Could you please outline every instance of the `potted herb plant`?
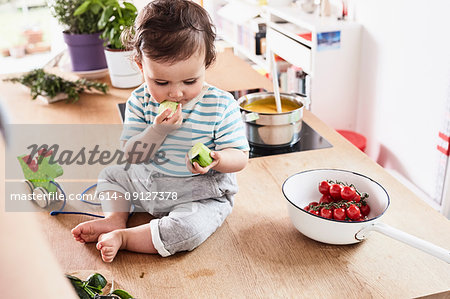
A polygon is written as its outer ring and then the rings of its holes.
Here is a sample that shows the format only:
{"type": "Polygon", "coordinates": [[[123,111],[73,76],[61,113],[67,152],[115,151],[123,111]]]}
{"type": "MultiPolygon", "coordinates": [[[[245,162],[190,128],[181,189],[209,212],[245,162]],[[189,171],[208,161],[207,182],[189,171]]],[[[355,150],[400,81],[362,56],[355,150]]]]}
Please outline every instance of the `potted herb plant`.
{"type": "Polygon", "coordinates": [[[99,28],[103,30],[101,37],[106,41],[105,53],[109,71],[112,86],[120,88],[129,88],[138,86],[143,82],[143,78],[141,72],[132,58],[132,51],[126,49],[121,39],[122,32],[125,30],[132,30],[137,14],[137,8],[130,2],[115,0],[87,0],[74,12],[74,16],[83,15],[94,9],[97,5],[101,6],[102,14],[98,23],[99,28]]]}
{"type": "Polygon", "coordinates": [[[103,45],[104,41],[100,38],[101,30],[98,24],[103,10],[100,4],[92,4],[91,9],[82,15],[75,15],[74,13],[80,6],[86,2],[85,0],[47,0],[51,13],[64,28],[63,34],[65,43],[67,44],[72,66],[72,71],[87,71],[98,70],[107,68],[107,64],[104,52],[103,45]]]}

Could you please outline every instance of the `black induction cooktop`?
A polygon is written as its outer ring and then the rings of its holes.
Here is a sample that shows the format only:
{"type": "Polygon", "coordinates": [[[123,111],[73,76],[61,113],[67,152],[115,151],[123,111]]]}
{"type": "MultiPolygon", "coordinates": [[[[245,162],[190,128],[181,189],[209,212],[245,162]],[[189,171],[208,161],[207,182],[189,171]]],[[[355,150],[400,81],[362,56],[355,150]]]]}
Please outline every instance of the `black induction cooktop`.
{"type": "MultiPolygon", "coordinates": [[[[323,137],[308,125],[307,123],[303,122],[302,127],[300,134],[300,140],[296,143],[292,145],[280,147],[271,147],[257,146],[250,143],[250,148],[249,157],[251,158],[274,155],[285,154],[287,153],[305,151],[319,149],[332,147],[332,145],[323,137]]],[[[118,108],[123,122],[125,115],[125,103],[119,103],[118,108]]]]}
{"type": "Polygon", "coordinates": [[[302,128],[300,134],[300,140],[296,143],[291,145],[280,147],[275,147],[271,146],[267,147],[263,146],[257,146],[250,143],[250,150],[249,154],[250,158],[274,155],[285,154],[287,153],[305,151],[319,149],[332,147],[332,145],[323,137],[303,121],[302,124],[302,128]]]}

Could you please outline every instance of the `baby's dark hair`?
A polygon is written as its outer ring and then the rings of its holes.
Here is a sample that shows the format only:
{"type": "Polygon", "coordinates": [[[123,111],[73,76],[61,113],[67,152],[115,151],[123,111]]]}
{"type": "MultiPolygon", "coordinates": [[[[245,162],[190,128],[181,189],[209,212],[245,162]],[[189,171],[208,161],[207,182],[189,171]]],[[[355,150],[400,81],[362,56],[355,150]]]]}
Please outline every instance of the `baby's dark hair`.
{"type": "Polygon", "coordinates": [[[187,0],[155,0],[146,5],[141,11],[137,17],[134,28],[134,32],[131,38],[126,44],[128,48],[134,49],[134,55],[138,62],[142,62],[143,55],[153,60],[160,62],[174,63],[178,61],[186,60],[198,51],[204,51],[205,55],[205,64],[206,68],[212,64],[216,56],[214,44],[215,36],[214,26],[206,10],[194,2],[187,0]]]}

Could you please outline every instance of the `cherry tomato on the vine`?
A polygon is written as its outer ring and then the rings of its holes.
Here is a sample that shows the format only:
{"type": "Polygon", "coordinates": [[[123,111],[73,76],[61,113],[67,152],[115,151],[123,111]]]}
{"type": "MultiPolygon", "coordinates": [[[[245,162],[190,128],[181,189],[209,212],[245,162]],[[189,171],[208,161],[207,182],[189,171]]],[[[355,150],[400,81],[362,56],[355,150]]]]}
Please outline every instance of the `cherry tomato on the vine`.
{"type": "Polygon", "coordinates": [[[333,212],[331,208],[327,208],[323,207],[324,208],[321,208],[320,212],[320,216],[325,218],[332,219],[333,212]]]}
{"type": "Polygon", "coordinates": [[[309,207],[311,207],[319,205],[319,203],[314,201],[315,202],[311,202],[309,205],[309,207]]]}
{"type": "Polygon", "coordinates": [[[320,181],[319,187],[319,191],[320,193],[325,195],[329,195],[330,185],[327,181],[322,181],[321,183],[320,181]]]}
{"type": "Polygon", "coordinates": [[[360,209],[361,213],[363,216],[367,216],[370,212],[370,206],[366,203],[365,205],[361,205],[360,209]]]}
{"type": "Polygon", "coordinates": [[[346,209],[346,213],[349,218],[353,220],[355,220],[359,219],[361,214],[360,211],[359,207],[354,204],[352,204],[346,209]]]}
{"type": "Polygon", "coordinates": [[[368,194],[364,193],[359,193],[354,185],[347,186],[347,183],[330,183],[332,180],[323,180],[318,184],[318,188],[321,195],[320,200],[311,202],[303,208],[310,213],[324,218],[333,219],[349,222],[353,222],[364,221],[368,219],[368,215],[370,212],[370,207],[366,201],[368,194]]]}
{"type": "Polygon", "coordinates": [[[318,210],[314,210],[310,209],[309,212],[312,214],[319,216],[320,215],[320,211],[318,210]]]}
{"type": "Polygon", "coordinates": [[[344,208],[335,208],[333,211],[333,218],[337,220],[345,220],[346,216],[346,212],[344,208]]]}
{"type": "Polygon", "coordinates": [[[344,200],[349,201],[353,200],[356,194],[356,192],[354,188],[349,186],[344,186],[341,191],[341,198],[344,200]]]}
{"type": "Polygon", "coordinates": [[[328,195],[322,195],[322,197],[320,199],[319,203],[330,203],[334,200],[328,195]]]}
{"type": "Polygon", "coordinates": [[[336,201],[342,200],[341,199],[341,189],[342,189],[341,185],[337,184],[332,184],[330,188],[330,194],[332,198],[336,201]]]}

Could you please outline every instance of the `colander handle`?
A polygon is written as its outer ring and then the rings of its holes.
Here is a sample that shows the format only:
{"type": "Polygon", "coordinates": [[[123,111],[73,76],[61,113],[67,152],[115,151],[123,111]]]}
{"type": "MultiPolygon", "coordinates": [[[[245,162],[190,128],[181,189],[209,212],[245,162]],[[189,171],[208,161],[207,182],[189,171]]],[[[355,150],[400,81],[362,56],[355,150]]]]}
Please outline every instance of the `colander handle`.
{"type": "Polygon", "coordinates": [[[357,233],[356,232],[355,238],[359,240],[365,239],[370,231],[375,231],[383,234],[397,240],[402,242],[415,248],[421,250],[442,260],[450,264],[450,251],[424,240],[382,223],[375,223],[365,227],[357,233]]]}

